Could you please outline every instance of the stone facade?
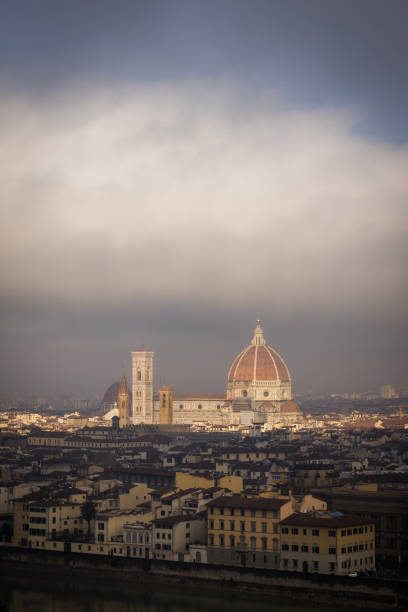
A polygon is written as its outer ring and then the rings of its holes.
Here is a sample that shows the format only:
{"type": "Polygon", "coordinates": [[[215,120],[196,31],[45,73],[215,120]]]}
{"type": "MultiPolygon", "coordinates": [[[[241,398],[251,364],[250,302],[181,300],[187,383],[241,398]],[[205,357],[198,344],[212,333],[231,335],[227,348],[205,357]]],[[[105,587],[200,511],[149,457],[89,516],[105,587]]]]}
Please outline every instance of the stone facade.
{"type": "Polygon", "coordinates": [[[144,423],[153,423],[153,359],[154,353],[150,351],[142,350],[132,352],[132,420],[133,424],[144,423]]]}

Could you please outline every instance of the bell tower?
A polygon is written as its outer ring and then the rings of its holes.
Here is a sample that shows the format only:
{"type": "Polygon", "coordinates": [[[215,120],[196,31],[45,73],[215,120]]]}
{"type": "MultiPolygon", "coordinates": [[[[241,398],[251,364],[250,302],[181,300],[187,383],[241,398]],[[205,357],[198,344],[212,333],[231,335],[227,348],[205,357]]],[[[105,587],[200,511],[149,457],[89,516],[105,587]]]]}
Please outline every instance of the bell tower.
{"type": "Polygon", "coordinates": [[[121,428],[130,424],[130,393],[127,384],[125,373],[123,372],[119,387],[118,396],[119,423],[119,425],[121,428]]]}
{"type": "Polygon", "coordinates": [[[171,425],[173,421],[173,395],[174,391],[173,387],[166,386],[158,388],[159,398],[160,412],[159,421],[160,425],[171,425]]]}
{"type": "Polygon", "coordinates": [[[137,424],[142,423],[149,424],[153,422],[153,352],[142,349],[131,353],[132,357],[132,423],[137,424]]]}

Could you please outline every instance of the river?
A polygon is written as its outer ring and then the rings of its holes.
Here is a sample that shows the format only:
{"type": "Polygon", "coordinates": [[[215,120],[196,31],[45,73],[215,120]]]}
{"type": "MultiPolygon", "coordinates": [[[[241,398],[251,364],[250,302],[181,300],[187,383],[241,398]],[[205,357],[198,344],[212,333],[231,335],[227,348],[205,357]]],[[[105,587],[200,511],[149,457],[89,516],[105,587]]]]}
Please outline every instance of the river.
{"type": "Polygon", "coordinates": [[[0,612],[226,612],[343,612],[351,606],[336,606],[307,601],[295,601],[277,596],[235,591],[231,588],[225,589],[207,589],[187,587],[180,584],[175,585],[161,584],[132,585],[115,580],[111,581],[104,576],[102,581],[80,577],[71,577],[67,580],[60,577],[50,578],[44,575],[27,575],[3,575],[0,581],[0,612]]]}

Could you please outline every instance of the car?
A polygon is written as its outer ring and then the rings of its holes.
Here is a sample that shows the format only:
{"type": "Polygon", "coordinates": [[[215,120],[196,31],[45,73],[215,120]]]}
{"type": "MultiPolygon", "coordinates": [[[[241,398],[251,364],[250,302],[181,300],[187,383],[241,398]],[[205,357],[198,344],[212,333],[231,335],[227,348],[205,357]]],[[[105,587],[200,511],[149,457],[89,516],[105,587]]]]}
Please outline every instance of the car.
{"type": "Polygon", "coordinates": [[[358,573],[356,572],[352,572],[348,574],[349,577],[356,578],[358,575],[358,573]]]}

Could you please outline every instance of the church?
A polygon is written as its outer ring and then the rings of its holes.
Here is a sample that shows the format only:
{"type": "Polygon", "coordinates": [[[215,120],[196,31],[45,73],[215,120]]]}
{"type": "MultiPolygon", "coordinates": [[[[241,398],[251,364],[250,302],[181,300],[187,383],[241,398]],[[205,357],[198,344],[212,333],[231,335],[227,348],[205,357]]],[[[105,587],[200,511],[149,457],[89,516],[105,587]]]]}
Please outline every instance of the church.
{"type": "Polygon", "coordinates": [[[106,410],[110,410],[109,416],[118,415],[121,427],[133,424],[194,424],[228,426],[255,425],[269,428],[303,422],[303,416],[299,407],[292,399],[291,377],[284,359],[265,340],[262,328],[258,319],[251,343],[238,354],[233,361],[227,376],[226,393],[217,395],[176,395],[172,387],[161,387],[155,393],[153,385],[153,365],[154,353],[145,349],[132,352],[132,382],[130,391],[124,373],[121,381],[113,384],[106,392],[103,399],[103,405],[106,410]]]}

